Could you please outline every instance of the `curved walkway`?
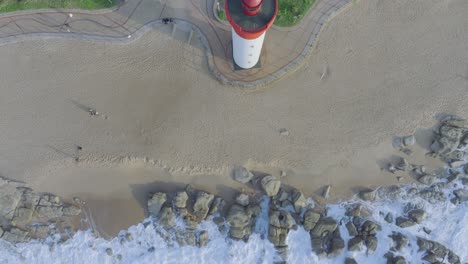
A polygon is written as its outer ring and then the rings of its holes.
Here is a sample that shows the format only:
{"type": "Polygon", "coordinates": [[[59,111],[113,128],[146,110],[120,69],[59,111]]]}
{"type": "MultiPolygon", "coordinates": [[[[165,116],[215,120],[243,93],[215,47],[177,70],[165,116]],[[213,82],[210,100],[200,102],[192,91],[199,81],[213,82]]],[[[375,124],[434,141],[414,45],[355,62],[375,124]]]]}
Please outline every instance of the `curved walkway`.
{"type": "MultiPolygon", "coordinates": [[[[97,39],[123,41],[131,41],[155,23],[162,24],[162,18],[175,18],[174,23],[168,25],[175,29],[180,21],[190,22],[194,26],[193,31],[200,34],[207,49],[208,61],[209,66],[216,78],[223,83],[243,87],[255,87],[275,80],[302,63],[311,50],[323,25],[339,11],[350,4],[351,0],[318,0],[300,24],[291,28],[272,27],[267,34],[261,59],[262,67],[258,69],[235,71],[232,62],[231,28],[214,18],[213,10],[214,0],[127,0],[116,8],[90,12],[79,10],[43,10],[20,12],[0,15],[0,44],[16,42],[31,37],[61,36],[90,39],[97,39]]],[[[191,29],[188,40],[192,38],[193,33],[191,29]]]]}

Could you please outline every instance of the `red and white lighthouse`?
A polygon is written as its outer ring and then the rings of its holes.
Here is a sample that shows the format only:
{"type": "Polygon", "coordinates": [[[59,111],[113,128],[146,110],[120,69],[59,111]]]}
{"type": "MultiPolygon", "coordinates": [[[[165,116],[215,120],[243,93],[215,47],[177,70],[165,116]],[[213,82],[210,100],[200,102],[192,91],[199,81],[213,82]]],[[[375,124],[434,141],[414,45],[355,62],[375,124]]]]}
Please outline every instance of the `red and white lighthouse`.
{"type": "Polygon", "coordinates": [[[227,19],[232,27],[233,58],[236,65],[240,67],[240,68],[249,69],[257,65],[259,61],[266,32],[272,25],[276,17],[278,10],[278,0],[225,0],[225,11],[227,19]]]}

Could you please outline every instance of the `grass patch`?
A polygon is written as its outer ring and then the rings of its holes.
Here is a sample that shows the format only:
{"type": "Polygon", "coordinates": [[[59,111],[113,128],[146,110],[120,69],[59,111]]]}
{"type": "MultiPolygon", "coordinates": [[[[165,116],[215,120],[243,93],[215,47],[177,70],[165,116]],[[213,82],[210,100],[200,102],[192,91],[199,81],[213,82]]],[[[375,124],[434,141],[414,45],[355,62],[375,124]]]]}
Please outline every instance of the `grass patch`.
{"type": "Polygon", "coordinates": [[[24,10],[43,9],[52,8],[75,9],[80,9],[93,10],[107,8],[111,7],[115,5],[117,0],[0,0],[0,13],[10,12],[24,10]]]}
{"type": "Polygon", "coordinates": [[[312,5],[314,4],[315,0],[278,0],[278,14],[274,23],[276,25],[282,27],[288,27],[293,26],[299,23],[307,12],[308,12],[312,5]]]}
{"type": "MultiPolygon", "coordinates": [[[[288,27],[293,26],[299,23],[312,6],[316,0],[278,0],[278,14],[274,23],[277,26],[284,27],[288,27]]],[[[217,16],[222,20],[226,20],[226,16],[224,10],[224,0],[218,0],[221,8],[217,12],[217,16]]]]}
{"type": "Polygon", "coordinates": [[[219,19],[224,21],[228,19],[226,19],[226,14],[224,10],[225,9],[220,9],[222,10],[217,11],[217,15],[219,19]]]}

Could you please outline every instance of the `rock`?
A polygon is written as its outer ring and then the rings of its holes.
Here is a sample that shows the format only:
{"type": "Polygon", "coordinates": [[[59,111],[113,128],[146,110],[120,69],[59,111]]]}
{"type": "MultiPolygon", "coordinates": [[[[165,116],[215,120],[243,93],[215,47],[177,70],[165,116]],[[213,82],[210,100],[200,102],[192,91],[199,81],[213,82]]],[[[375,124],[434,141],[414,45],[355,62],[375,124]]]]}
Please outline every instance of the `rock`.
{"type": "Polygon", "coordinates": [[[377,232],[380,228],[381,227],[377,224],[369,220],[366,220],[362,225],[360,229],[360,233],[365,235],[366,236],[372,235],[376,235],[377,232]]]}
{"type": "Polygon", "coordinates": [[[430,175],[424,175],[420,177],[419,176],[418,181],[423,184],[430,185],[434,183],[437,179],[437,177],[430,175]]]}
{"type": "Polygon", "coordinates": [[[185,212],[182,216],[182,218],[187,228],[187,229],[194,230],[197,228],[198,222],[198,218],[194,215],[187,212],[185,212]]]}
{"type": "Polygon", "coordinates": [[[72,205],[66,204],[62,209],[63,215],[66,216],[76,216],[81,214],[81,209],[79,207],[72,205]]]}
{"type": "Polygon", "coordinates": [[[395,149],[399,150],[399,149],[403,148],[404,144],[403,143],[403,139],[400,137],[394,137],[392,141],[392,145],[395,149]]]}
{"type": "Polygon", "coordinates": [[[458,189],[453,192],[455,196],[459,199],[460,202],[463,202],[468,201],[468,189],[458,189]]]}
{"type": "Polygon", "coordinates": [[[425,216],[427,216],[425,211],[421,209],[415,209],[408,212],[408,217],[409,215],[410,219],[419,224],[420,223],[427,217],[425,216]]]}
{"type": "Polygon", "coordinates": [[[162,207],[167,200],[167,196],[166,194],[161,192],[157,192],[152,195],[151,199],[149,199],[147,203],[148,209],[149,214],[153,216],[157,216],[159,213],[162,207]]]}
{"type": "Polygon", "coordinates": [[[63,214],[62,207],[56,206],[37,206],[35,210],[38,217],[41,218],[48,219],[52,219],[57,218],[63,216],[63,214]]]}
{"type": "Polygon", "coordinates": [[[0,237],[2,237],[4,233],[4,231],[1,225],[0,226],[0,237]]]}
{"type": "Polygon", "coordinates": [[[194,232],[188,231],[190,232],[185,231],[181,231],[181,232],[176,233],[177,238],[180,245],[196,246],[197,244],[197,240],[196,233],[194,232]]]}
{"type": "Polygon", "coordinates": [[[212,203],[209,213],[209,215],[213,215],[219,212],[223,211],[224,208],[226,204],[224,200],[220,197],[215,197],[212,203]]]}
{"type": "Polygon", "coordinates": [[[466,161],[460,160],[461,161],[456,161],[450,162],[450,167],[453,168],[461,167],[461,166],[465,165],[466,161]]]}
{"type": "Polygon", "coordinates": [[[366,248],[367,246],[367,252],[369,253],[374,253],[378,245],[378,241],[376,237],[374,236],[367,236],[365,240],[366,248]]]}
{"type": "Polygon", "coordinates": [[[363,208],[362,204],[357,204],[357,205],[351,208],[346,211],[346,216],[350,216],[352,217],[357,216],[361,216],[362,210],[363,212],[363,208]]]}
{"type": "Polygon", "coordinates": [[[457,180],[460,175],[460,174],[461,173],[457,172],[450,171],[450,174],[448,178],[447,176],[447,183],[451,183],[457,180]]]}
{"type": "Polygon", "coordinates": [[[301,191],[294,189],[292,193],[292,199],[294,208],[297,213],[299,213],[301,212],[303,208],[305,208],[307,204],[307,200],[301,191]]]}
{"type": "Polygon", "coordinates": [[[452,264],[456,264],[455,263],[459,264],[460,263],[460,259],[459,256],[454,253],[455,252],[449,251],[448,256],[448,262],[452,264]]]}
{"type": "Polygon", "coordinates": [[[439,261],[436,255],[430,252],[429,252],[421,259],[424,260],[430,263],[435,263],[439,262],[439,261]]]}
{"type": "Polygon", "coordinates": [[[270,226],[289,229],[295,224],[295,222],[293,218],[289,212],[285,211],[270,211],[269,216],[269,222],[270,226]]]}
{"type": "Polygon", "coordinates": [[[208,237],[209,239],[208,232],[206,230],[202,230],[204,231],[201,231],[198,237],[198,246],[201,247],[205,246],[208,242],[208,237]]]}
{"type": "Polygon", "coordinates": [[[468,186],[468,178],[466,177],[465,177],[461,179],[462,184],[466,186],[467,184],[468,186]]]}
{"type": "Polygon", "coordinates": [[[255,204],[249,204],[245,209],[245,211],[248,216],[252,221],[257,218],[261,211],[261,207],[259,205],[255,204]]]}
{"type": "Polygon", "coordinates": [[[174,206],[177,208],[186,208],[188,199],[189,198],[187,192],[183,191],[179,191],[181,192],[177,192],[174,198],[174,206]]]}
{"type": "Polygon", "coordinates": [[[19,203],[21,199],[22,195],[22,191],[16,187],[18,187],[17,183],[8,181],[0,178],[0,218],[2,217],[10,221],[13,217],[15,210],[19,203]]]}
{"type": "Polygon", "coordinates": [[[280,188],[280,189],[276,196],[275,195],[275,200],[277,200],[281,202],[286,200],[289,199],[289,195],[285,190],[280,188]]]}
{"type": "Polygon", "coordinates": [[[412,226],[416,224],[415,222],[410,219],[401,216],[396,218],[396,225],[402,228],[404,228],[412,226]]]}
{"type": "Polygon", "coordinates": [[[388,237],[391,237],[394,243],[394,245],[391,249],[395,251],[401,251],[407,245],[409,241],[407,237],[400,233],[398,233],[394,232],[393,234],[388,237]]]}
{"type": "Polygon", "coordinates": [[[428,228],[427,227],[423,227],[423,231],[427,234],[429,234],[427,235],[431,234],[432,231],[428,228]]]}
{"type": "Polygon", "coordinates": [[[402,142],[404,146],[411,146],[415,144],[416,143],[416,139],[415,139],[414,135],[410,135],[412,136],[406,136],[402,138],[402,142]]]}
{"type": "Polygon", "coordinates": [[[314,239],[314,237],[319,237],[317,238],[323,237],[330,233],[334,232],[338,226],[336,220],[330,217],[326,217],[319,220],[315,226],[311,231],[311,235],[314,239]]]}
{"type": "Polygon", "coordinates": [[[353,258],[347,257],[344,262],[344,264],[358,264],[353,258]]]}
{"type": "Polygon", "coordinates": [[[271,243],[276,247],[287,247],[286,240],[289,230],[290,229],[273,226],[270,226],[269,231],[268,238],[271,243]]]}
{"type": "Polygon", "coordinates": [[[417,240],[417,244],[419,248],[419,251],[429,251],[436,255],[437,257],[444,258],[447,254],[449,251],[446,247],[441,244],[437,242],[428,240],[418,237],[417,240]]]}
{"type": "Polygon", "coordinates": [[[60,206],[61,204],[60,198],[58,196],[51,194],[43,194],[40,198],[38,205],[45,206],[60,206]]]}
{"type": "Polygon", "coordinates": [[[404,257],[402,256],[397,256],[392,259],[387,261],[388,264],[406,264],[406,261],[404,257]]]}
{"type": "Polygon", "coordinates": [[[418,175],[418,176],[422,176],[426,175],[426,167],[423,165],[419,166],[415,166],[413,169],[414,173],[418,175]]]}
{"type": "Polygon", "coordinates": [[[289,131],[285,128],[280,128],[279,131],[280,135],[283,136],[289,136],[289,131]]]}
{"type": "Polygon", "coordinates": [[[357,236],[358,234],[356,226],[352,223],[354,222],[348,222],[346,225],[347,231],[348,229],[349,236],[357,236]]]}
{"type": "Polygon", "coordinates": [[[251,181],[254,175],[244,167],[238,166],[233,169],[233,179],[241,183],[245,184],[251,181]]]}
{"type": "Polygon", "coordinates": [[[397,169],[396,169],[394,165],[390,163],[391,164],[388,164],[387,170],[391,173],[395,173],[397,169]]]}
{"type": "Polygon", "coordinates": [[[321,195],[326,199],[330,198],[329,197],[330,192],[331,188],[331,185],[327,185],[324,190],[323,194],[321,195]]]}
{"type": "Polygon", "coordinates": [[[249,196],[247,194],[241,193],[239,194],[238,195],[235,200],[237,204],[244,206],[250,205],[249,204],[249,196]]]}
{"type": "Polygon", "coordinates": [[[230,207],[226,219],[228,224],[232,227],[240,228],[244,228],[249,225],[250,219],[246,212],[245,208],[239,205],[235,204],[230,207]]]}
{"type": "Polygon", "coordinates": [[[321,216],[319,213],[315,212],[311,209],[308,209],[304,214],[304,221],[303,225],[304,229],[308,232],[313,229],[319,220],[321,216]]]}
{"type": "Polygon", "coordinates": [[[409,165],[409,164],[405,158],[400,158],[400,161],[395,166],[395,167],[397,170],[406,171],[408,169],[409,165]]]}
{"type": "Polygon", "coordinates": [[[193,210],[194,214],[198,219],[200,221],[205,219],[209,211],[214,198],[214,194],[209,194],[205,192],[199,192],[198,191],[196,200],[193,206],[193,210]]]}
{"type": "Polygon", "coordinates": [[[424,190],[420,192],[419,191],[419,196],[425,200],[432,204],[434,204],[438,202],[443,202],[446,200],[444,194],[441,192],[430,190],[424,190]]]}
{"type": "Polygon", "coordinates": [[[20,203],[21,205],[20,207],[28,208],[32,208],[36,207],[39,203],[40,199],[40,195],[39,195],[36,193],[35,193],[30,189],[26,187],[18,187],[17,189],[22,191],[22,195],[20,203]]]}
{"type": "Polygon", "coordinates": [[[106,248],[106,250],[105,250],[107,255],[109,256],[113,256],[113,252],[112,248],[106,248]]]}
{"type": "Polygon", "coordinates": [[[49,226],[44,224],[41,224],[37,225],[33,225],[31,228],[31,235],[36,238],[44,238],[48,236],[49,232],[49,226]]]}
{"type": "Polygon", "coordinates": [[[392,213],[388,212],[384,219],[384,220],[389,223],[393,223],[393,217],[392,213]]]}
{"type": "Polygon", "coordinates": [[[175,215],[171,207],[166,206],[162,208],[159,213],[159,219],[158,221],[160,225],[167,228],[174,227],[175,225],[175,215]]]}
{"type": "Polygon", "coordinates": [[[409,156],[410,156],[414,153],[413,152],[411,149],[407,148],[403,148],[401,149],[400,150],[400,151],[409,156]]]}
{"type": "Polygon", "coordinates": [[[29,241],[28,232],[20,229],[19,228],[15,228],[13,227],[8,231],[4,231],[2,238],[4,240],[13,243],[25,242],[29,241]]]}
{"type": "Polygon", "coordinates": [[[374,201],[376,197],[375,190],[364,190],[359,192],[359,196],[362,200],[367,201],[374,201]]]}
{"type": "Polygon", "coordinates": [[[468,126],[468,124],[467,120],[454,117],[454,118],[447,120],[444,121],[444,125],[446,125],[458,128],[467,128],[468,126]]]}
{"type": "Polygon", "coordinates": [[[358,236],[359,237],[355,237],[349,240],[348,245],[348,250],[351,251],[360,251],[362,248],[364,244],[364,242],[362,238],[358,236]]]}
{"type": "Polygon", "coordinates": [[[333,234],[331,241],[328,246],[328,250],[327,253],[328,257],[333,257],[337,256],[341,253],[345,246],[344,240],[342,238],[340,234],[339,229],[336,229],[333,234]]]}
{"type": "MultiPolygon", "coordinates": [[[[231,238],[239,240],[241,240],[249,236],[250,236],[251,232],[249,228],[238,228],[232,227],[230,230],[230,234],[231,238]]],[[[270,230],[271,232],[271,229],[270,230]]]]}
{"type": "Polygon", "coordinates": [[[266,175],[268,176],[263,177],[261,181],[261,185],[263,190],[264,190],[267,195],[267,196],[271,197],[275,196],[278,192],[280,188],[281,184],[281,182],[272,176],[270,175],[266,175]]]}
{"type": "Polygon", "coordinates": [[[32,218],[33,212],[33,210],[29,208],[17,208],[15,211],[15,213],[13,218],[11,222],[12,225],[17,226],[24,226],[30,223],[32,218]]]}

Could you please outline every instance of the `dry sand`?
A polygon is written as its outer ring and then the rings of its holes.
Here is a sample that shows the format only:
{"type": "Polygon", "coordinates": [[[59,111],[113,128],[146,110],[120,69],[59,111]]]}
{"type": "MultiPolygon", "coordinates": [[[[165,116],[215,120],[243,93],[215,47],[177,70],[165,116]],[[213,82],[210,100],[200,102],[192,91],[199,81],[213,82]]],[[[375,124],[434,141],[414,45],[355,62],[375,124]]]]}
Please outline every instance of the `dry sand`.
{"type": "Polygon", "coordinates": [[[391,147],[392,136],[416,133],[420,150],[410,161],[417,163],[427,159],[423,154],[428,142],[429,129],[444,112],[467,117],[468,55],[468,2],[464,0],[427,0],[375,1],[361,0],[326,26],[312,55],[302,68],[270,86],[253,91],[247,91],[221,85],[210,76],[202,50],[173,39],[166,33],[156,30],[129,44],[118,44],[57,39],[27,41],[16,44],[0,46],[0,175],[25,181],[40,191],[50,191],[69,198],[78,194],[88,202],[90,212],[103,233],[112,234],[142,219],[144,213],[142,206],[147,192],[156,188],[170,188],[172,182],[182,184],[193,183],[196,187],[230,196],[233,188],[242,187],[229,178],[229,168],[236,163],[253,169],[278,174],[281,168],[289,172],[283,182],[301,187],[309,195],[318,192],[323,185],[333,184],[332,193],[336,199],[349,196],[355,187],[397,183],[394,175],[380,171],[380,167],[396,152],[391,147]],[[90,106],[101,114],[93,117],[85,110],[90,106]],[[289,136],[280,135],[281,128],[289,129],[289,136]],[[330,73],[320,80],[325,65],[330,73]],[[76,145],[83,147],[78,156],[76,145]]]}

